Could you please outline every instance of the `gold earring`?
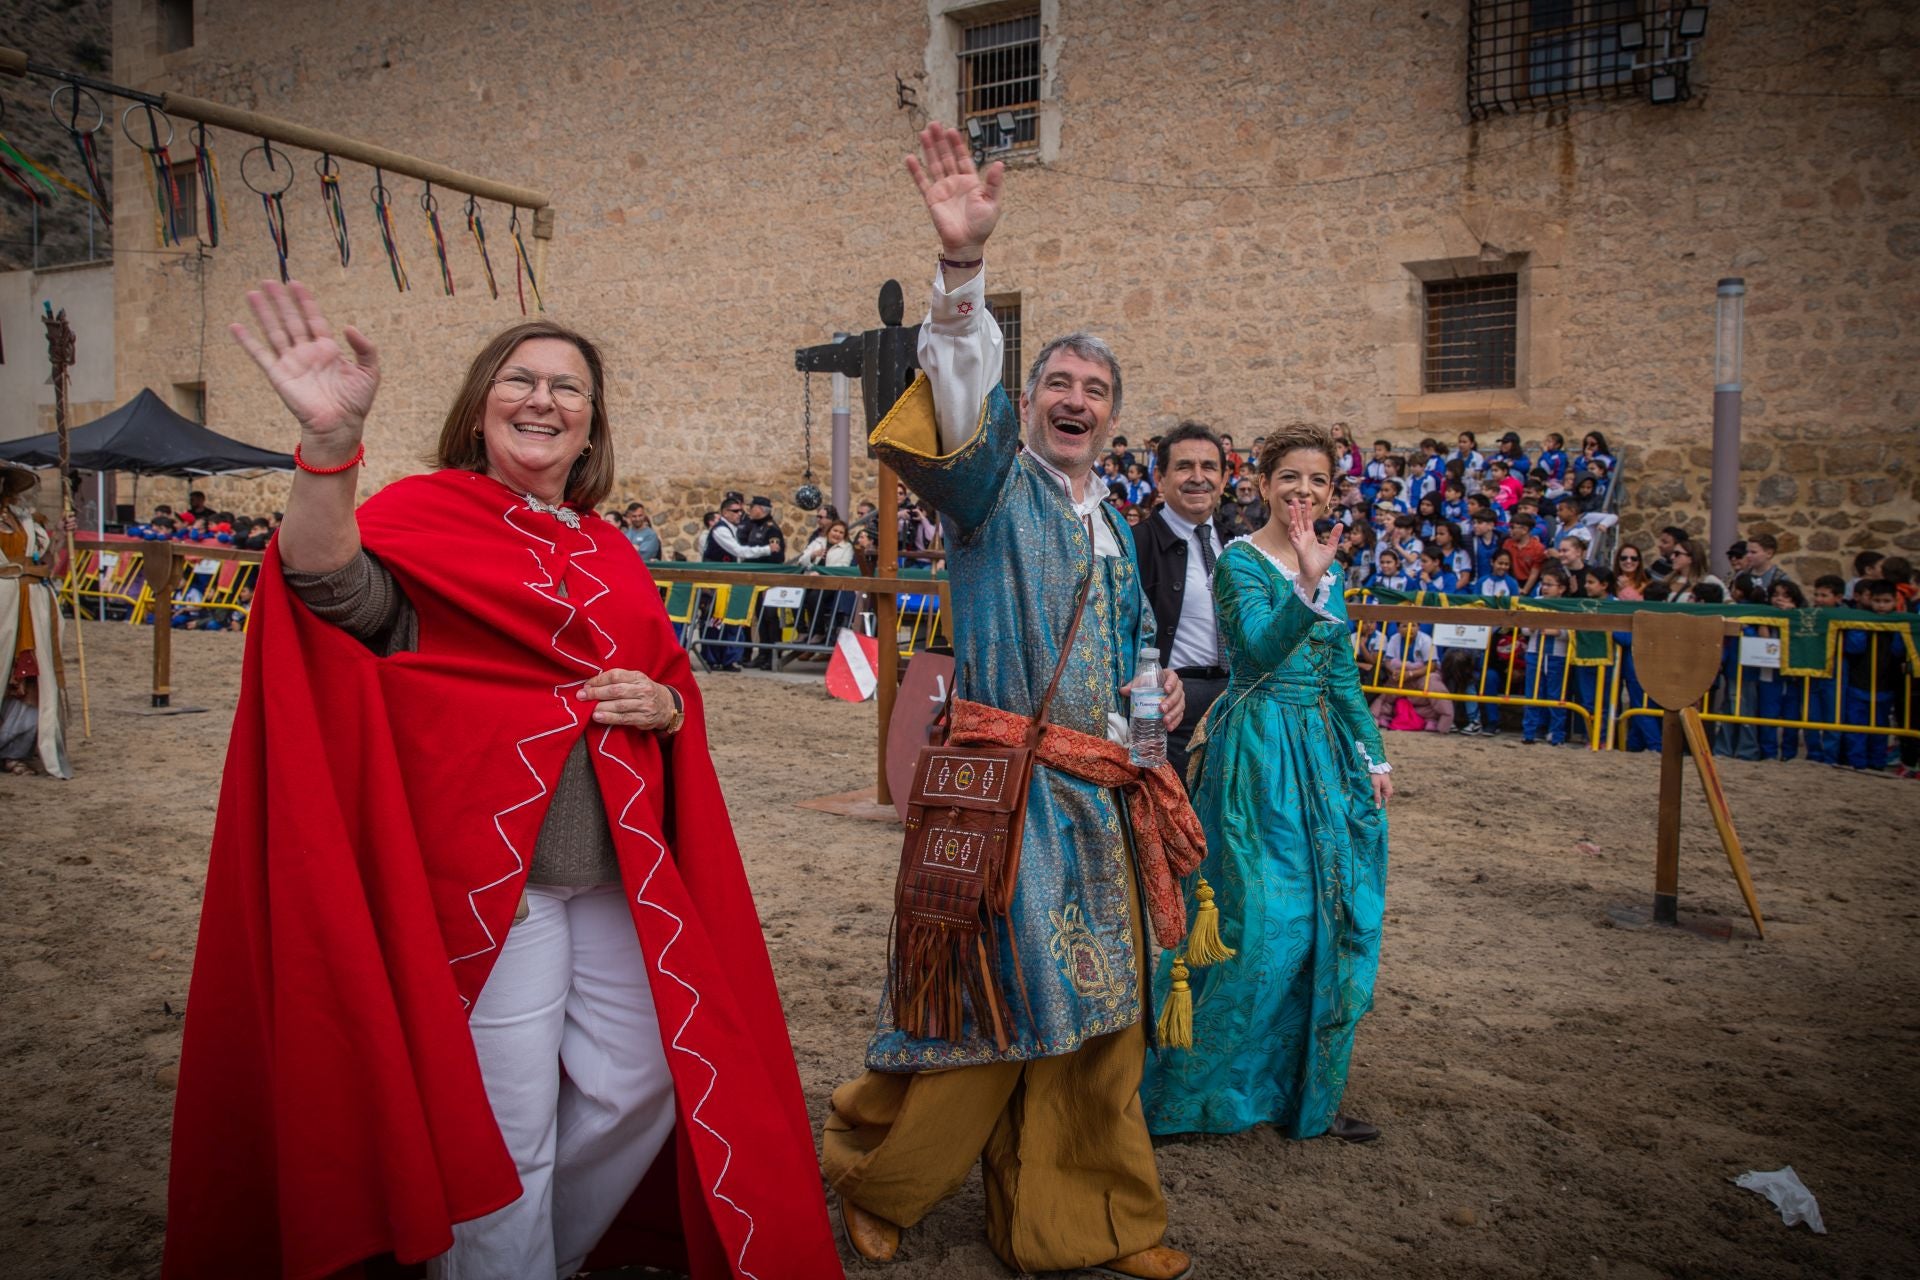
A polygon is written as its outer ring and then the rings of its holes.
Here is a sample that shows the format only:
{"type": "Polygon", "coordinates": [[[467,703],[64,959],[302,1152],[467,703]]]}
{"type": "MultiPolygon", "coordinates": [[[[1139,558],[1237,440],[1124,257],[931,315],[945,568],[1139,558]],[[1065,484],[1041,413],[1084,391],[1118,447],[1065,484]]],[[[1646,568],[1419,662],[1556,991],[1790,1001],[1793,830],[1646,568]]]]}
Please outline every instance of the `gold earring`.
{"type": "Polygon", "coordinates": [[[591,454],[593,450],[593,446],[590,442],[582,451],[579,456],[584,458],[591,454]]]}

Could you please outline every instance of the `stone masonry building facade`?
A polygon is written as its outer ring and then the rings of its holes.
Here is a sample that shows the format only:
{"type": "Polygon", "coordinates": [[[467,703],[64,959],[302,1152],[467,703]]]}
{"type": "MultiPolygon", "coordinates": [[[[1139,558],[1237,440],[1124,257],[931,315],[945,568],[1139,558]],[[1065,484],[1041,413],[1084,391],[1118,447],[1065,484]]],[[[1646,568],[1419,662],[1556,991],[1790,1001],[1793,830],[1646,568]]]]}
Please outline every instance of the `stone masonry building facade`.
{"type": "MultiPolygon", "coordinates": [[[[1151,4],[1065,0],[966,6],[934,0],[406,5],[353,0],[303,6],[114,0],[113,58],[121,82],[188,93],[350,135],[550,195],[558,217],[541,281],[548,312],[605,343],[622,476],[616,495],[648,501],[669,547],[683,551],[724,488],[773,493],[789,526],[802,463],[801,385],[792,350],[875,324],[877,286],[898,277],[916,317],[937,248],[901,161],[926,119],[972,115],[983,151],[1008,157],[1007,216],[989,251],[988,286],[1029,354],[1045,337],[1083,326],[1110,338],[1126,368],[1122,431],[1135,441],[1192,417],[1248,440],[1289,418],[1338,421],[1409,451],[1423,435],[1607,435],[1627,466],[1623,521],[1631,537],[1673,522],[1706,533],[1715,281],[1737,275],[1749,286],[1741,529],[1778,533],[1787,566],[1804,581],[1864,547],[1920,552],[1920,8],[1891,1],[1808,5],[1781,0],[1699,6],[1705,34],[1678,44],[1679,5],[1595,0],[1151,4]]],[[[517,318],[507,209],[482,205],[503,296],[489,298],[456,194],[440,199],[457,297],[443,297],[415,180],[388,178],[411,291],[395,290],[372,218],[370,170],[344,166],[352,267],[337,264],[309,154],[296,152],[287,208],[292,265],[338,322],[354,322],[380,345],[385,382],[369,435],[365,491],[420,468],[466,361],[490,334],[517,318]]],[[[203,400],[210,424],[261,445],[288,447],[292,425],[223,326],[244,315],[243,290],[275,269],[258,199],[241,185],[243,137],[214,130],[229,228],[203,264],[164,254],[121,254],[115,266],[117,399],[144,387],[203,400]]],[[[117,184],[114,244],[146,247],[153,215],[141,183],[117,184]]],[[[284,482],[217,481],[216,505],[272,506],[284,482]]],[[[815,383],[814,466],[825,484],[827,385],[815,383]]],[[[135,173],[141,157],[121,139],[114,168],[135,173]]],[[[873,489],[862,457],[854,496],[873,489]]]]}

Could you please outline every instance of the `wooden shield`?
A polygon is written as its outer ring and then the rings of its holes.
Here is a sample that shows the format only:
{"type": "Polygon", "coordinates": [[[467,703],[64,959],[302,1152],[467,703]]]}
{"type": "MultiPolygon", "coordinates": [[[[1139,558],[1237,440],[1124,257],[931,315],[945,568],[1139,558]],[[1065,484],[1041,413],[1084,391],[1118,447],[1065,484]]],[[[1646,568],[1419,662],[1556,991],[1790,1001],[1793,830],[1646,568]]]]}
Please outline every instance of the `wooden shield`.
{"type": "Polygon", "coordinates": [[[1633,615],[1632,626],[1635,673],[1649,697],[1662,708],[1676,711],[1697,704],[1713,684],[1721,665],[1725,627],[1722,617],[1641,610],[1633,615]]]}
{"type": "Polygon", "coordinates": [[[922,651],[913,657],[907,667],[889,720],[886,765],[889,788],[902,822],[906,820],[906,807],[920,750],[931,742],[935,719],[952,687],[954,660],[950,655],[922,651]]]}

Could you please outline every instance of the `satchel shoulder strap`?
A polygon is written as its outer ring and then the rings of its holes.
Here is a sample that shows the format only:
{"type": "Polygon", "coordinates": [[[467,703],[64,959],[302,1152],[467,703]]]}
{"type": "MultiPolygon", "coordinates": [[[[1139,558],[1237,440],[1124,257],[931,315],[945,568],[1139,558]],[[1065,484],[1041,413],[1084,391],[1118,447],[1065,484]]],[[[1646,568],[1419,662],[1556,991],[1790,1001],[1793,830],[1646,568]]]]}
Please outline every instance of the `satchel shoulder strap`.
{"type": "MultiPolygon", "coordinates": [[[[1027,738],[1027,746],[1036,746],[1049,717],[1051,704],[1071,653],[1089,596],[1099,557],[1096,552],[1090,559],[1088,570],[1080,585],[1074,612],[1060,650],[1058,659],[1045,694],[1037,712],[1030,723],[1027,738]]],[[[1092,538],[1092,516],[1085,519],[1090,542],[1092,538]]]]}

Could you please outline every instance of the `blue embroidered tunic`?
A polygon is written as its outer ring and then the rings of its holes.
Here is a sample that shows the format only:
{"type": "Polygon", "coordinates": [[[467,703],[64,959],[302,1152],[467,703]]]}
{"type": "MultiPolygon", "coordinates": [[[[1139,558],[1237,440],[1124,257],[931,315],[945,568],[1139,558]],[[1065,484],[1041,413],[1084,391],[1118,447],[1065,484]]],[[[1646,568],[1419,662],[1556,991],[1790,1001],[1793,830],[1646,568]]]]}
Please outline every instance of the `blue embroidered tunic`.
{"type": "MultiPolygon", "coordinates": [[[[1096,556],[1092,540],[1057,478],[1021,447],[1019,421],[1003,390],[993,387],[973,436],[952,453],[941,454],[930,385],[922,376],[872,434],[875,450],[942,518],[955,631],[955,696],[1026,716],[1036,713],[1071,621],[1078,585],[1094,563],[1089,601],[1052,706],[1052,722],[1096,737],[1107,737],[1109,715],[1124,712],[1136,654],[1153,636],[1153,614],[1145,609],[1130,530],[1107,503],[1091,518],[1107,522],[1122,554],[1096,556]]],[[[1018,1032],[1003,1053],[987,1033],[958,1042],[910,1037],[893,1025],[885,995],[866,1059],[869,1068],[897,1073],[1073,1053],[1087,1039],[1123,1029],[1141,1017],[1142,958],[1136,939],[1134,882],[1124,806],[1112,791],[1037,765],[1030,790],[1019,879],[995,966],[1018,1032]],[[1023,1005],[1010,943],[1017,943],[1026,999],[1023,1005]]]]}

